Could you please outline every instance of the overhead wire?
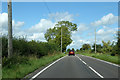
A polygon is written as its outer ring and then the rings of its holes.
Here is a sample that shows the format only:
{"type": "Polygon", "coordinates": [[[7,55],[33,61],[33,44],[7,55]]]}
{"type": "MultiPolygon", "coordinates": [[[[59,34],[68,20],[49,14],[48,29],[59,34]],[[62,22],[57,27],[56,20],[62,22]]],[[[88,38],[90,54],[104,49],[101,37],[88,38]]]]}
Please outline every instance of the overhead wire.
{"type": "Polygon", "coordinates": [[[48,6],[46,1],[44,0],[43,1],[49,13],[50,15],[51,13],[51,12],[48,6]]]}

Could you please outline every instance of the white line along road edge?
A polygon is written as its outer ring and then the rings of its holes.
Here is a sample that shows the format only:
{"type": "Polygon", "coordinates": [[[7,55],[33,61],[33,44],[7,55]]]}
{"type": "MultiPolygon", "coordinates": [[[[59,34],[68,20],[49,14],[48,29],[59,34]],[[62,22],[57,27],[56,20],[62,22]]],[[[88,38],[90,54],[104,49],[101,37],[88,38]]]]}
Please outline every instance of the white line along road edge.
{"type": "Polygon", "coordinates": [[[87,66],[94,72],[101,78],[105,78],[103,76],[96,71],[85,62],[80,58],[77,56],[75,56],[87,66]]]}
{"type": "Polygon", "coordinates": [[[50,67],[57,62],[66,57],[66,56],[63,57],[58,59],[43,69],[31,78],[30,80],[32,80],[42,73],[44,71],[50,67]]]}
{"type": "Polygon", "coordinates": [[[93,57],[81,55],[82,56],[87,57],[93,59],[106,63],[119,67],[120,67],[119,65],[109,62],[99,59],[93,57]]]}

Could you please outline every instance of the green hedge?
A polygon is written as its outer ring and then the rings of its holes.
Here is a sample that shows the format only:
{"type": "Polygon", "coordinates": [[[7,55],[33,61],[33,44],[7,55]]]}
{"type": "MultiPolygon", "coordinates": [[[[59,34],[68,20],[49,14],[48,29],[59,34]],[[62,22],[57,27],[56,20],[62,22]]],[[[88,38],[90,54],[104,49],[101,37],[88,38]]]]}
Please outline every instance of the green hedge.
{"type": "MultiPolygon", "coordinates": [[[[55,53],[53,52],[58,51],[61,49],[59,49],[57,44],[45,42],[41,42],[32,40],[33,41],[28,41],[24,38],[15,38],[14,36],[13,41],[13,55],[22,55],[27,56],[32,54],[33,56],[33,54],[39,56],[37,57],[41,57],[45,55],[55,53]]],[[[8,41],[7,36],[3,36],[2,39],[2,57],[7,57],[8,51],[8,41]]]]}

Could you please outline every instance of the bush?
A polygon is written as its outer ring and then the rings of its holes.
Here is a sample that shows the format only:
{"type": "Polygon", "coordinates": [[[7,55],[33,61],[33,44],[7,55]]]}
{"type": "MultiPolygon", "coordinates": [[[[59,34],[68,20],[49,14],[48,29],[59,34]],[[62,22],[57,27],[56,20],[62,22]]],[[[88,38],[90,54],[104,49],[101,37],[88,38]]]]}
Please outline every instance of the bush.
{"type": "Polygon", "coordinates": [[[21,64],[28,64],[28,58],[24,56],[19,56],[15,55],[10,58],[5,58],[5,56],[2,60],[3,65],[1,66],[9,68],[13,67],[13,65],[16,66],[14,65],[21,64]]]}
{"type": "MultiPolygon", "coordinates": [[[[55,53],[53,52],[58,51],[61,49],[59,49],[57,44],[45,42],[41,42],[32,40],[33,41],[28,41],[24,38],[17,38],[13,37],[13,51],[14,55],[18,55],[23,56],[33,55],[33,54],[38,56],[39,58],[45,55],[55,53]]],[[[7,57],[8,53],[7,50],[8,52],[8,41],[7,36],[3,36],[2,39],[2,54],[3,52],[2,57],[7,57]]]]}

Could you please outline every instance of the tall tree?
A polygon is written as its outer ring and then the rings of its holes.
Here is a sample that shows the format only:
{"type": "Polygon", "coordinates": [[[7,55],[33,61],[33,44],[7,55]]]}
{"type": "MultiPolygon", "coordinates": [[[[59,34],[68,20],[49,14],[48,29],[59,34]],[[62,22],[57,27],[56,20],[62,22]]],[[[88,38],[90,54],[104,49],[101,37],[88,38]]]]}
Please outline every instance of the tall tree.
{"type": "Polygon", "coordinates": [[[8,0],[8,57],[10,58],[12,54],[13,50],[12,41],[12,4],[11,0],[8,0]]]}
{"type": "Polygon", "coordinates": [[[62,51],[66,50],[66,48],[72,41],[71,37],[71,33],[72,31],[76,31],[77,29],[77,25],[71,22],[67,21],[61,21],[57,23],[54,27],[55,28],[52,28],[48,29],[46,33],[45,34],[45,38],[48,42],[52,42],[57,44],[57,46],[58,44],[60,49],[61,46],[61,36],[62,38],[62,51]],[[62,30],[62,37],[61,34],[61,28],[62,30]]]}

